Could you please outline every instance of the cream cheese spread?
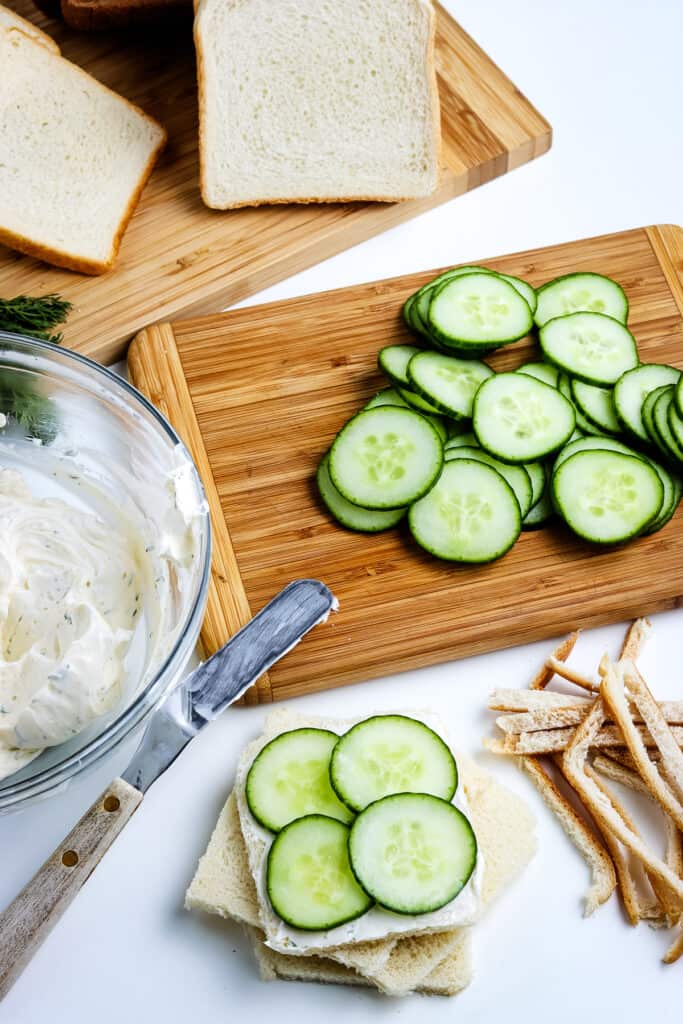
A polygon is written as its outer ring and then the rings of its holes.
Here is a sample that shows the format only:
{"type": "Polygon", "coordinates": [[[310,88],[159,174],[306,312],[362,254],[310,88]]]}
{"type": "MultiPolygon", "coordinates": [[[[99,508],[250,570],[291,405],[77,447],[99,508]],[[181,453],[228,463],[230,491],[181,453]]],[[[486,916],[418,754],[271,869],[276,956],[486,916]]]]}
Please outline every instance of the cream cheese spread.
{"type": "Polygon", "coordinates": [[[143,571],[137,538],[98,516],[54,498],[35,498],[19,471],[0,469],[0,780],[35,758],[42,750],[72,738],[94,720],[112,709],[121,700],[126,657],[143,604],[143,571]]]}
{"type": "MultiPolygon", "coordinates": [[[[474,924],[481,911],[481,894],[484,866],[481,849],[478,854],[475,869],[468,882],[455,899],[437,911],[414,916],[393,913],[375,906],[359,918],[328,931],[312,932],[295,929],[281,920],[272,910],[266,890],[266,861],[274,836],[255,821],[249,810],[244,793],[246,778],[252,762],[262,746],[280,733],[302,726],[324,728],[341,734],[362,719],[340,720],[297,716],[281,711],[270,717],[263,740],[247,748],[238,767],[235,785],[242,829],[257,890],[260,914],[268,946],[274,950],[291,955],[311,955],[331,947],[386,938],[390,936],[444,931],[474,924]]],[[[442,726],[437,717],[428,713],[408,711],[402,713],[424,722],[447,742],[442,726]]],[[[463,784],[460,780],[452,803],[472,820],[463,784]]]]}

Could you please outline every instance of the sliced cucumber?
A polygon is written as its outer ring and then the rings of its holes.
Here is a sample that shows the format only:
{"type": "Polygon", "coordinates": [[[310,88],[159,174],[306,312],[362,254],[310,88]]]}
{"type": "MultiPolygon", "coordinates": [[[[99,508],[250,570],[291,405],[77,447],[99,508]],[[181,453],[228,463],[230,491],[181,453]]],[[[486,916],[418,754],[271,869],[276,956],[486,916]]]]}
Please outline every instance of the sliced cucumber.
{"type": "Polygon", "coordinates": [[[506,274],[496,272],[499,277],[514,287],[525,300],[529,307],[533,316],[537,307],[537,295],[536,291],[532,286],[522,279],[506,274]]]}
{"type": "Polygon", "coordinates": [[[478,446],[461,446],[444,451],[444,458],[446,463],[463,458],[481,462],[490,465],[505,479],[512,489],[519,504],[521,519],[528,513],[533,503],[533,490],[531,480],[525,466],[505,463],[495,458],[478,446]]]}
{"type": "Polygon", "coordinates": [[[613,398],[618,419],[630,432],[643,441],[650,441],[642,419],[642,407],[646,396],[657,388],[671,384],[676,384],[681,377],[681,371],[665,364],[642,364],[626,372],[619,378],[614,387],[613,398]]]}
{"type": "Polygon", "coordinates": [[[444,344],[462,349],[507,344],[527,335],[533,324],[531,312],[527,303],[519,294],[514,287],[494,274],[471,273],[447,281],[437,289],[431,300],[428,317],[430,330],[444,344]]]}
{"type": "Polygon", "coordinates": [[[444,453],[460,446],[470,446],[479,447],[478,442],[474,434],[470,431],[468,431],[450,437],[444,446],[444,453]]]}
{"type": "Polygon", "coordinates": [[[397,389],[392,387],[388,387],[379,392],[369,400],[363,408],[365,410],[387,405],[410,408],[407,402],[402,398],[397,389]]]}
{"type": "Polygon", "coordinates": [[[683,450],[683,418],[678,411],[676,404],[676,392],[674,389],[673,400],[669,405],[668,412],[669,428],[675,439],[678,446],[683,450]]]}
{"type": "Polygon", "coordinates": [[[586,418],[574,402],[571,384],[571,379],[566,373],[560,373],[558,383],[558,388],[561,394],[570,401],[575,411],[576,423],[577,429],[583,434],[587,435],[606,436],[604,431],[591,421],[586,418]]]}
{"type": "Polygon", "coordinates": [[[425,332],[429,335],[430,333],[428,314],[431,301],[436,290],[447,281],[466,274],[486,271],[476,266],[464,266],[446,271],[439,275],[416,293],[415,314],[419,319],[425,332]]]}
{"type": "Polygon", "coordinates": [[[339,800],[330,783],[329,770],[332,753],[339,739],[338,735],[330,731],[312,728],[302,728],[280,734],[263,747],[252,763],[247,776],[245,790],[248,806],[254,818],[266,829],[276,833],[292,821],[308,814],[321,814],[348,823],[353,817],[348,808],[339,800]]]}
{"type": "Polygon", "coordinates": [[[408,518],[410,529],[414,538],[421,547],[442,559],[466,563],[478,563],[491,561],[504,555],[512,546],[518,537],[521,529],[521,519],[519,505],[511,487],[496,470],[480,461],[462,459],[445,464],[440,478],[429,493],[410,507],[408,518]]]}
{"type": "Polygon", "coordinates": [[[427,793],[450,801],[457,788],[458,776],[455,760],[447,745],[435,732],[423,723],[409,717],[400,715],[381,715],[360,722],[341,737],[335,747],[330,764],[330,779],[335,792],[348,807],[357,812],[361,811],[371,803],[386,796],[397,793],[427,793]]]}
{"type": "Polygon", "coordinates": [[[572,530],[581,537],[593,543],[611,544],[622,542],[636,536],[656,518],[662,505],[664,490],[658,474],[644,459],[607,450],[585,450],[568,457],[552,475],[552,490],[554,504],[572,530]]]}
{"type": "Polygon", "coordinates": [[[669,412],[674,405],[675,387],[669,384],[664,390],[656,401],[652,411],[652,419],[657,436],[662,443],[670,458],[679,463],[683,463],[683,447],[679,443],[676,435],[671,428],[669,412]]]}
{"type": "Polygon", "coordinates": [[[561,464],[573,455],[583,451],[592,450],[613,451],[636,457],[641,457],[619,440],[604,435],[602,436],[587,436],[567,443],[557,455],[553,467],[553,473],[557,470],[561,464]]]}
{"type": "Polygon", "coordinates": [[[683,484],[679,476],[664,469],[652,460],[649,460],[659,474],[665,489],[665,498],[663,502],[662,508],[653,523],[648,526],[644,532],[647,534],[655,533],[662,529],[671,519],[675,513],[680,503],[683,492],[683,484]],[[671,487],[671,492],[668,507],[666,507],[666,501],[667,487],[662,472],[668,476],[671,487]]]}
{"type": "Polygon", "coordinates": [[[612,390],[588,384],[579,380],[571,380],[571,386],[572,396],[575,406],[579,409],[583,416],[602,430],[609,433],[618,434],[621,430],[614,406],[612,390]]]}
{"type": "Polygon", "coordinates": [[[407,374],[408,365],[412,357],[422,350],[414,346],[408,345],[390,345],[381,349],[378,356],[378,366],[390,379],[395,384],[402,387],[411,387],[407,374]]]}
{"type": "Polygon", "coordinates": [[[581,311],[600,313],[608,315],[625,324],[628,316],[628,301],[622,287],[611,279],[598,274],[585,272],[564,275],[549,282],[537,289],[537,306],[535,314],[536,324],[540,327],[552,319],[581,311]]]}
{"type": "Polygon", "coordinates": [[[548,493],[544,493],[538,502],[532,507],[523,520],[522,525],[522,530],[531,530],[540,528],[554,516],[554,507],[551,499],[548,493]]]}
{"type": "Polygon", "coordinates": [[[677,410],[680,416],[683,417],[683,388],[681,385],[681,380],[683,380],[683,377],[679,377],[676,388],[675,395],[675,401],[677,410]]]}
{"type": "Polygon", "coordinates": [[[483,381],[493,375],[493,371],[484,363],[473,359],[465,360],[431,351],[419,351],[409,362],[407,372],[410,387],[435,407],[453,418],[471,418],[474,395],[483,381]]]}
{"type": "Polygon", "coordinates": [[[419,498],[429,490],[439,476],[443,460],[443,444],[438,433],[425,417],[411,410],[390,406],[384,406],[360,412],[338,433],[330,451],[329,470],[333,484],[348,501],[368,509],[395,509],[404,507],[419,498]]]}
{"type": "Polygon", "coordinates": [[[536,505],[540,500],[546,488],[547,480],[546,470],[543,464],[536,462],[525,463],[523,467],[530,480],[532,489],[532,506],[536,505]]]}
{"type": "Polygon", "coordinates": [[[335,487],[330,477],[329,470],[329,456],[327,453],[320,462],[316,478],[319,492],[324,503],[331,515],[342,525],[357,532],[374,533],[395,527],[405,515],[407,508],[382,511],[365,509],[348,501],[335,487]]]}
{"type": "Polygon", "coordinates": [[[559,381],[560,371],[552,364],[540,362],[530,362],[518,367],[515,372],[525,374],[533,377],[555,388],[559,387],[559,381]]]}
{"type": "Polygon", "coordinates": [[[641,411],[642,421],[649,441],[656,446],[659,450],[666,458],[670,458],[670,454],[654,423],[654,409],[657,401],[664,394],[671,385],[663,385],[656,388],[648,394],[643,402],[641,411]]]}
{"type": "Polygon", "coordinates": [[[507,462],[528,462],[540,459],[560,448],[567,440],[575,428],[575,413],[572,404],[557,390],[533,377],[513,372],[496,374],[484,382],[475,396],[473,415],[473,430],[481,446],[491,453],[507,462]]]}
{"type": "MultiPolygon", "coordinates": [[[[363,408],[363,411],[380,406],[386,405],[390,405],[407,408],[412,408],[402,397],[395,388],[391,387],[378,392],[363,408]]],[[[448,427],[442,417],[426,412],[421,413],[427,418],[440,436],[444,444],[448,437],[450,426],[448,427]]]]}
{"type": "Polygon", "coordinates": [[[680,499],[680,478],[676,477],[660,464],[651,459],[646,460],[658,474],[663,488],[663,495],[662,504],[656,517],[644,531],[645,535],[657,532],[670,520],[674,513],[680,499]]]}
{"type": "Polygon", "coordinates": [[[350,865],[348,852],[349,828],[333,818],[315,814],[301,817],[282,829],[276,837],[268,854],[266,869],[266,886],[269,899],[275,913],[285,922],[298,929],[310,931],[326,931],[359,917],[371,908],[373,900],[359,885],[350,865]]]}
{"type": "Polygon", "coordinates": [[[435,415],[441,415],[441,410],[429,402],[420,395],[404,387],[399,387],[398,392],[408,406],[424,414],[435,415]]]}
{"type": "Polygon", "coordinates": [[[451,902],[465,886],[473,873],[477,859],[477,842],[472,826],[463,813],[447,801],[431,795],[402,793],[384,798],[370,805],[357,818],[352,827],[349,838],[349,853],[352,869],[363,888],[382,906],[396,913],[413,915],[432,912],[451,902]]]}
{"type": "Polygon", "coordinates": [[[638,356],[634,338],[625,326],[614,318],[599,313],[579,312],[547,321],[540,329],[539,339],[545,358],[573,376],[592,384],[613,385],[623,373],[638,365],[638,356]]]}

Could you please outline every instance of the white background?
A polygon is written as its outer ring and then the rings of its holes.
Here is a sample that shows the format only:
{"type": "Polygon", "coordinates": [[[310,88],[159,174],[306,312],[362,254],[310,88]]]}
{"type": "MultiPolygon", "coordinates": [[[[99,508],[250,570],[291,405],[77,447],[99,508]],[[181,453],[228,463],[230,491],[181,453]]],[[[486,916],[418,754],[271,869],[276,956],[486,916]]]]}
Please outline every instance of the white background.
{"type": "MultiPolygon", "coordinates": [[[[97,1024],[276,1019],[306,1022],[355,1020],[476,1021],[500,1018],[534,1024],[550,1018],[557,1024],[603,1013],[624,1022],[680,1015],[683,963],[666,969],[658,962],[668,942],[664,934],[627,927],[614,900],[589,920],[581,918],[581,898],[588,882],[588,871],[526,781],[513,767],[486,759],[502,780],[528,799],[538,817],[539,852],[531,867],[491,912],[475,934],[476,979],[456,1000],[416,998],[394,1001],[358,990],[285,983],[261,984],[240,928],[181,909],[183,894],[231,784],[238,752],[259,730],[266,711],[236,709],[207,729],[153,788],[135,817],[0,1007],[1,1024],[97,1024]]],[[[546,0],[477,0],[469,3],[449,1],[446,6],[553,124],[556,138],[551,152],[539,160],[252,298],[260,302],[652,223],[683,221],[683,142],[680,69],[683,15],[681,0],[573,0],[568,5],[546,0]]],[[[440,711],[459,747],[476,753],[492,718],[483,709],[491,685],[523,686],[550,647],[548,642],[298,700],[296,710],[346,715],[421,705],[440,711]]],[[[122,751],[108,765],[47,802],[0,821],[0,907],[9,902],[111,778],[125,766],[126,754],[122,751]]],[[[656,616],[654,637],[643,662],[659,695],[681,697],[681,613],[656,616]]],[[[617,652],[622,630],[616,627],[586,633],[575,660],[590,669],[605,649],[617,652]]],[[[652,573],[667,572],[667,565],[652,565],[652,573]]]]}

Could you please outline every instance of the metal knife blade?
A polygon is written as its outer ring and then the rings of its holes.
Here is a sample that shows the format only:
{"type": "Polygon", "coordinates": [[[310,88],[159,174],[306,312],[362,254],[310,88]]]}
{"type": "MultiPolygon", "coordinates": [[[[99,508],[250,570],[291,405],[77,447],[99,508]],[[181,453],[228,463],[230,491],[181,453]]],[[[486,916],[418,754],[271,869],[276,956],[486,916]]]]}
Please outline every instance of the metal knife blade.
{"type": "Polygon", "coordinates": [[[220,649],[171,691],[152,715],[135,756],[122,776],[125,781],[143,793],[160,776],[199,731],[242,695],[265,672],[300,641],[302,637],[338,607],[336,599],[329,589],[320,581],[303,579],[289,584],[245,626],[220,649]]]}

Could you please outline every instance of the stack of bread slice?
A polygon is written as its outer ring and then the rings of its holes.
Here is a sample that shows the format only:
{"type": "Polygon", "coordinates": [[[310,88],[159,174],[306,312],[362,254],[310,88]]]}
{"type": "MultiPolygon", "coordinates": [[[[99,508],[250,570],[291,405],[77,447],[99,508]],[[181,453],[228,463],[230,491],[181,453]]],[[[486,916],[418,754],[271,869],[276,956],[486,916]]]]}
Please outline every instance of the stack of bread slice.
{"type": "MultiPolygon", "coordinates": [[[[245,924],[264,981],[276,979],[322,982],[373,987],[390,996],[403,996],[415,991],[435,995],[453,995],[468,985],[472,978],[472,926],[422,932],[417,917],[414,931],[370,941],[351,942],[306,955],[278,952],[267,943],[272,910],[260,902],[252,867],[257,860],[244,835],[252,845],[255,837],[249,824],[242,777],[238,774],[238,782],[229,797],[185,897],[186,908],[206,911],[245,924]]],[[[484,865],[481,893],[483,909],[487,908],[501,891],[523,870],[535,851],[534,821],[524,802],[471,761],[459,755],[458,764],[484,865]]],[[[344,733],[350,722],[297,715],[283,709],[269,715],[263,735],[245,750],[241,764],[250,763],[262,747],[277,735],[295,728],[322,728],[344,733]]]]}
{"type": "Polygon", "coordinates": [[[0,14],[0,67],[3,73],[0,94],[0,243],[60,266],[94,275],[112,267],[124,231],[166,138],[162,126],[61,55],[55,43],[4,13],[0,14]]]}

